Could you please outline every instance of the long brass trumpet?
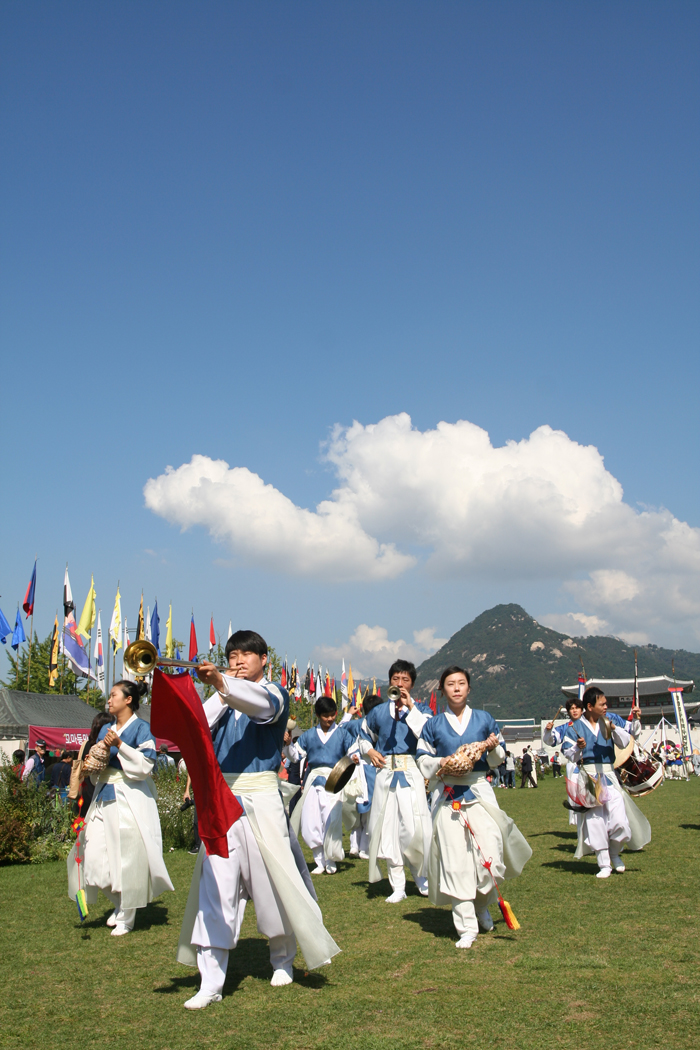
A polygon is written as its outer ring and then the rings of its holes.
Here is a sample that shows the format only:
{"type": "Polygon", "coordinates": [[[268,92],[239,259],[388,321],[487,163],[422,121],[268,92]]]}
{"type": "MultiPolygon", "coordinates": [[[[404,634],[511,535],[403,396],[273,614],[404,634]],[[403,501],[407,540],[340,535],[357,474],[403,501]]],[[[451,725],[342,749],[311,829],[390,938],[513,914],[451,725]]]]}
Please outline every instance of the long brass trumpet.
{"type": "MultiPolygon", "coordinates": [[[[187,668],[196,668],[201,665],[195,662],[178,660],[170,658],[161,657],[153,643],[145,639],[139,639],[130,644],[124,653],[124,664],[131,673],[139,677],[145,677],[153,672],[155,668],[161,666],[187,668]]],[[[229,670],[222,667],[218,670],[229,670]]]]}

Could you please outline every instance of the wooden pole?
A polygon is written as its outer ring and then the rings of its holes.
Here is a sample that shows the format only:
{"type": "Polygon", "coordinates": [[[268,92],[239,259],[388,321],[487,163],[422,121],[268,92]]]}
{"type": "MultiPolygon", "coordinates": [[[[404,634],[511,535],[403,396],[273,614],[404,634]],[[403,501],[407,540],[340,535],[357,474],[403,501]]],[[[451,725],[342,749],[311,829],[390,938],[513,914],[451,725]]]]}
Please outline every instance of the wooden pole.
{"type": "Polygon", "coordinates": [[[88,665],[87,685],[86,692],[86,702],[89,703],[90,691],[90,682],[91,660],[91,635],[89,638],[88,665]]]}

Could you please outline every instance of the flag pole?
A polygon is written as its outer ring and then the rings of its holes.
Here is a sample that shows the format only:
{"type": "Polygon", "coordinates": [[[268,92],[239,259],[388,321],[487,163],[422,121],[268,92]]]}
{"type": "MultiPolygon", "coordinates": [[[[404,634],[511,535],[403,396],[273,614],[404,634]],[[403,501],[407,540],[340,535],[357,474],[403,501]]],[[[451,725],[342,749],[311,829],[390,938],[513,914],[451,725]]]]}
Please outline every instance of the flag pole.
{"type": "MultiPolygon", "coordinates": [[[[34,599],[32,595],[32,610],[30,624],[29,654],[28,665],[27,686],[26,691],[29,692],[29,688],[32,652],[33,634],[34,599]]],[[[34,573],[36,573],[36,568],[37,554],[35,554],[35,564],[34,573]]]]}
{"type": "MultiPolygon", "coordinates": [[[[16,662],[16,690],[18,690],[19,678],[19,666],[20,662],[19,651],[19,639],[18,641],[17,653],[16,662]]],[[[19,602],[17,602],[17,613],[19,616],[19,602]]]]}
{"type": "Polygon", "coordinates": [[[89,705],[90,689],[90,682],[91,660],[91,634],[89,640],[88,663],[88,671],[86,693],[86,701],[89,705]]]}

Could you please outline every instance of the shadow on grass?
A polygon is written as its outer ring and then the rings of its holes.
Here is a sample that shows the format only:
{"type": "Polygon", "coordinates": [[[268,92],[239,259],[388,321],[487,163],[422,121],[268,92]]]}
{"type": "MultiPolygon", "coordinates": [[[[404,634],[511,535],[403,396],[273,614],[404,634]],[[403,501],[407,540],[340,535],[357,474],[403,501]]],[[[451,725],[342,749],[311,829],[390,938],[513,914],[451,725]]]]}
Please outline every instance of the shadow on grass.
{"type": "MultiPolygon", "coordinates": [[[[168,925],[168,910],[163,904],[151,904],[143,909],[137,909],[134,931],[145,930],[154,927],[168,925]]],[[[99,916],[77,924],[81,930],[86,931],[102,928],[106,928],[106,921],[113,909],[109,908],[99,916]]]]}
{"type": "Polygon", "coordinates": [[[361,880],[352,883],[352,885],[364,888],[366,893],[367,900],[373,900],[381,897],[385,898],[393,892],[388,880],[383,880],[377,883],[369,883],[368,880],[361,880]]]}
{"type": "Polygon", "coordinates": [[[700,831],[700,824],[680,824],[679,827],[683,829],[692,830],[696,830],[700,831]]]}
{"type": "Polygon", "coordinates": [[[546,837],[548,836],[566,839],[577,839],[577,831],[546,831],[544,832],[530,834],[528,838],[546,837]]]}
{"type": "MultiPolygon", "coordinates": [[[[237,992],[241,984],[249,977],[270,982],[272,970],[270,962],[268,942],[259,938],[242,938],[236,949],[229,954],[229,963],[223,993],[224,998],[237,992]]],[[[153,993],[159,995],[170,995],[180,992],[196,991],[201,983],[199,973],[190,973],[189,975],[169,977],[169,984],[154,989],[153,993]]],[[[328,977],[318,972],[310,973],[294,968],[294,984],[311,989],[321,989],[328,983],[328,977]]]]}
{"type": "Polygon", "coordinates": [[[437,938],[455,939],[456,934],[450,911],[446,909],[432,908],[428,907],[418,912],[403,914],[403,919],[418,924],[426,933],[430,933],[437,938]]]}

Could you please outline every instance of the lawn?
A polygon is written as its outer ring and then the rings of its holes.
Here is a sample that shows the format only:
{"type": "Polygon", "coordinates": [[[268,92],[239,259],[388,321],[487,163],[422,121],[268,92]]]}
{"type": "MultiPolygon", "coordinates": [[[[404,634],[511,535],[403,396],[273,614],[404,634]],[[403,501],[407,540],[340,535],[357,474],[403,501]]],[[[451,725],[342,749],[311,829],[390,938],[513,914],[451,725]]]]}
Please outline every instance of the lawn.
{"type": "Polygon", "coordinates": [[[367,884],[367,861],[344,861],[336,876],[323,876],[316,883],[327,926],[343,950],[330,967],[306,975],[299,955],[293,986],[272,990],[266,942],[257,935],[251,907],[237,949],[231,956],[224,1000],[202,1012],[186,1012],[181,1005],[199,985],[196,973],[175,963],[175,950],[194,859],[181,850],[167,855],[175,890],[138,914],[135,932],[113,940],[103,922],[110,909],[103,897],[82,927],[66,894],[63,863],[0,868],[0,964],[3,982],[0,1045],[15,1050],[52,1044],[79,1050],[107,1046],[140,1050],[335,1048],[385,1050],[392,1047],[449,1050],[474,1045],[516,1050],[554,1046],[573,1050],[666,1049],[697,1047],[700,1015],[698,1004],[700,833],[700,780],[667,783],[640,803],[652,824],[653,840],[643,853],[626,854],[628,872],[605,881],[594,879],[594,860],[574,861],[574,840],[562,806],[563,782],[542,781],[539,790],[498,791],[498,799],[530,841],[534,853],[521,878],[505,887],[522,929],[511,933],[499,919],[494,933],[481,936],[470,950],[457,952],[449,909],[435,909],[413,889],[403,904],[387,906],[388,883],[367,884]]]}

